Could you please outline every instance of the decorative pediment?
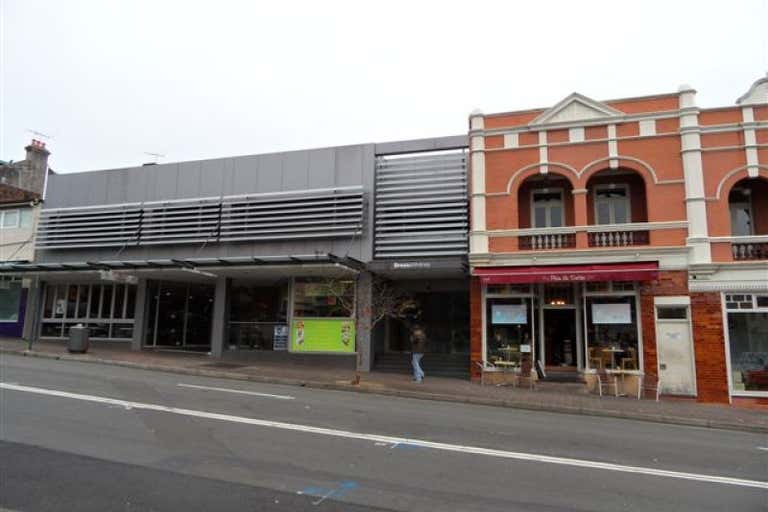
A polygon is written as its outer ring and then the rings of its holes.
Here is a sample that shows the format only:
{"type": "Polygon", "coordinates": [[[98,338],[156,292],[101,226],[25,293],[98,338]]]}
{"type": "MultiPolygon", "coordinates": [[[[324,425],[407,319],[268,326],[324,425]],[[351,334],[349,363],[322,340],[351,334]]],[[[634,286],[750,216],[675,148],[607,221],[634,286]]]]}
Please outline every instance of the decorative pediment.
{"type": "Polygon", "coordinates": [[[748,92],[741,96],[736,102],[737,104],[744,105],[768,103],[768,72],[765,77],[757,80],[751,87],[748,92]]]}
{"type": "Polygon", "coordinates": [[[623,115],[623,113],[603,103],[591,99],[577,93],[573,93],[541,114],[529,124],[534,125],[575,122],[593,119],[611,117],[623,115]]]}

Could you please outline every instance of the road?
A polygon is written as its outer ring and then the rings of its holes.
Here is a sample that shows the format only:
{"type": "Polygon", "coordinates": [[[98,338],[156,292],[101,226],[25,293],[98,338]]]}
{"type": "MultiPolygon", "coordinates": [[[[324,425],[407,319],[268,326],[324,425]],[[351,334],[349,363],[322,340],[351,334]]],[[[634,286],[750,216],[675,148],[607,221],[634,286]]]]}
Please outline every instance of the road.
{"type": "Polygon", "coordinates": [[[109,366],[0,355],[0,507],[20,511],[72,510],[85,511],[199,510],[488,511],[634,510],[761,511],[768,510],[768,439],[764,435],[583,416],[556,414],[184,376],[109,366]]]}

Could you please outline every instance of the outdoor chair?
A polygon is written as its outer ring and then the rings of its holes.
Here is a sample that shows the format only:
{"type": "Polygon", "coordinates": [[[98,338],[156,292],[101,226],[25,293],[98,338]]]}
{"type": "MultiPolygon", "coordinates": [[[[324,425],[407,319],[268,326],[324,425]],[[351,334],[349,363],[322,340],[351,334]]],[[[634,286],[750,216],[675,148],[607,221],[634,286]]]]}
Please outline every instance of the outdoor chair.
{"type": "Polygon", "coordinates": [[[603,371],[596,372],[598,384],[599,396],[602,397],[604,387],[608,392],[613,387],[613,393],[615,397],[619,397],[619,380],[617,375],[609,372],[603,371]]]}
{"type": "Polygon", "coordinates": [[[661,384],[658,376],[653,374],[645,374],[639,376],[638,391],[637,399],[639,400],[645,396],[645,391],[649,390],[654,392],[656,402],[659,402],[661,384]]]}

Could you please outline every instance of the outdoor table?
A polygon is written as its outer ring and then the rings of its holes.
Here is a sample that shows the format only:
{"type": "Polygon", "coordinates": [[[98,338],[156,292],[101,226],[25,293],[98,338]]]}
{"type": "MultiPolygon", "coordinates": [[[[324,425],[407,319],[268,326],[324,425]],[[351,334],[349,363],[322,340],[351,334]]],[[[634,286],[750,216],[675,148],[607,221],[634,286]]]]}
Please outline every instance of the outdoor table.
{"type": "Polygon", "coordinates": [[[611,369],[616,369],[616,364],[615,359],[617,354],[620,354],[625,352],[624,350],[616,347],[611,347],[607,348],[603,348],[602,351],[605,352],[610,352],[611,354],[611,360],[610,358],[611,365],[611,369]]]}
{"type": "Polygon", "coordinates": [[[605,372],[620,377],[621,387],[619,394],[619,396],[627,396],[627,392],[624,392],[625,384],[625,375],[637,375],[640,373],[636,370],[612,369],[606,369],[605,372]]]}

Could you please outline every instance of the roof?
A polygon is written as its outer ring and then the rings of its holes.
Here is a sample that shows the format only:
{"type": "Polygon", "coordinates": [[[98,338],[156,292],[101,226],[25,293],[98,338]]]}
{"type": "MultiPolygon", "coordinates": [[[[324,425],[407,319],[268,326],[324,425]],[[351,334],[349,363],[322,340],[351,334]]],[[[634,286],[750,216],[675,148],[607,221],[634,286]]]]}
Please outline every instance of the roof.
{"type": "Polygon", "coordinates": [[[4,183],[0,183],[0,205],[7,204],[11,204],[27,202],[36,202],[40,200],[40,195],[36,193],[29,191],[4,183]]]}

